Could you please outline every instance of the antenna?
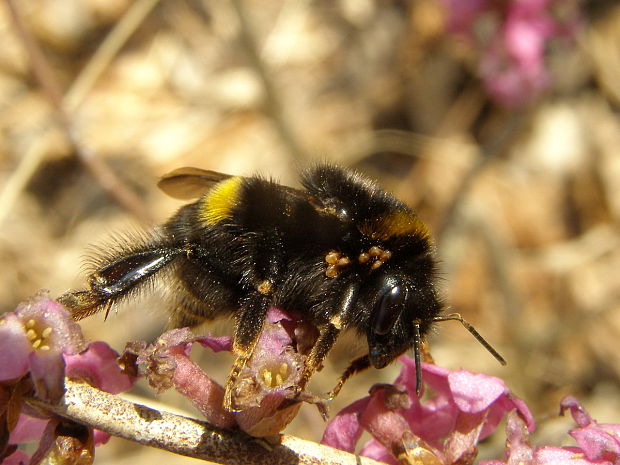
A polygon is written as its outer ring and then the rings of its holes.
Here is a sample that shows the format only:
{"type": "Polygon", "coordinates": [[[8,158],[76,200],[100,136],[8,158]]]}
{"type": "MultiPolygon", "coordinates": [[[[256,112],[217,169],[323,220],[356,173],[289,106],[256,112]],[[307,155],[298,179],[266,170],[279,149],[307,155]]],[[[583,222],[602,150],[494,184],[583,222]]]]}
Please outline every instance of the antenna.
{"type": "Polygon", "coordinates": [[[421,366],[420,343],[421,345],[420,326],[419,320],[414,323],[414,330],[413,351],[416,373],[416,395],[419,396],[420,394],[422,382],[421,366]]]}
{"type": "MultiPolygon", "coordinates": [[[[473,326],[469,323],[458,313],[454,313],[444,316],[437,316],[432,319],[433,322],[450,321],[459,321],[477,340],[481,344],[492,354],[495,359],[499,361],[502,365],[506,365],[507,363],[505,359],[483,338],[473,326]]],[[[419,326],[418,328],[418,336],[419,334],[419,326]]],[[[415,337],[415,329],[414,331],[414,339],[415,337]]],[[[414,340],[414,348],[415,346],[415,338],[414,340]]]]}

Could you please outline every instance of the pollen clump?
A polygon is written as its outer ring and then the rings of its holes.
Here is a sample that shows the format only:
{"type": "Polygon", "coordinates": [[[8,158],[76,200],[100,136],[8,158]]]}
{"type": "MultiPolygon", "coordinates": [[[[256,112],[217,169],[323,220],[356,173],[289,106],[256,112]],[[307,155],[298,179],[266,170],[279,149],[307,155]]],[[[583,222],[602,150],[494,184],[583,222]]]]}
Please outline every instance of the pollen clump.
{"type": "Polygon", "coordinates": [[[351,264],[351,260],[340,252],[333,250],[326,254],[325,259],[327,266],[325,273],[327,277],[332,278],[337,276],[340,272],[341,268],[345,267],[351,264]]]}
{"type": "Polygon", "coordinates": [[[371,266],[371,270],[375,270],[384,264],[388,260],[392,257],[391,251],[382,248],[378,246],[371,246],[368,251],[364,251],[358,255],[358,262],[361,264],[367,264],[371,266]]]}
{"type": "Polygon", "coordinates": [[[257,287],[258,292],[264,295],[268,295],[272,293],[273,291],[273,283],[269,280],[263,280],[257,287]]]}

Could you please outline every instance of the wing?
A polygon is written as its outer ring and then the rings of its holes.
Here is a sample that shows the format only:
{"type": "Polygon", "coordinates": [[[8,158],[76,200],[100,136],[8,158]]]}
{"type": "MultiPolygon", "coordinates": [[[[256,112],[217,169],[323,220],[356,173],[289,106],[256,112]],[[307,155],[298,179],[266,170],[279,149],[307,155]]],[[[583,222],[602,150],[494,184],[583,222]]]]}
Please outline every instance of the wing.
{"type": "Polygon", "coordinates": [[[162,176],[157,185],[164,192],[171,197],[184,200],[188,200],[197,198],[203,195],[221,181],[231,178],[232,175],[221,173],[214,171],[190,167],[183,167],[172,171],[162,176]]]}
{"type": "MultiPolygon", "coordinates": [[[[220,182],[236,176],[214,171],[191,167],[183,167],[174,170],[162,176],[157,185],[164,192],[171,197],[183,200],[191,200],[202,196],[220,182]]],[[[290,195],[306,200],[315,205],[316,199],[305,191],[282,185],[281,188],[290,195]]]]}

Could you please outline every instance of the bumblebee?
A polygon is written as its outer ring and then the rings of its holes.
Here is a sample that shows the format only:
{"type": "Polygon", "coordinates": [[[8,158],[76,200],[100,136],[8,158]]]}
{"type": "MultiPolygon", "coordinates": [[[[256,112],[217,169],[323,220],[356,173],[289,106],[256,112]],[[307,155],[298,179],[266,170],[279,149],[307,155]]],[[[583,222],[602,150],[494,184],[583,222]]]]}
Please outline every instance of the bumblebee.
{"type": "MultiPolygon", "coordinates": [[[[163,276],[171,283],[173,303],[171,313],[173,327],[195,326],[205,321],[233,315],[235,324],[233,349],[237,357],[226,383],[225,408],[234,411],[233,389],[240,373],[252,356],[270,306],[294,310],[318,329],[318,337],[307,357],[297,389],[302,391],[314,372],[318,370],[341,332],[351,329],[367,340],[368,352],[350,363],[329,396],[334,397],[350,376],[369,367],[383,368],[407,350],[413,349],[416,367],[420,365],[421,341],[435,321],[458,320],[502,363],[502,357],[458,314],[441,316],[442,305],[436,285],[436,261],[428,228],[411,209],[364,177],[336,166],[318,165],[301,175],[302,189],[290,188],[259,176],[244,177],[193,168],[181,168],[163,176],[158,185],[166,193],[176,198],[197,200],[183,207],[165,224],[137,243],[122,244],[96,258],[95,268],[88,277],[88,290],[67,292],[58,299],[78,320],[102,310],[109,312],[112,305],[142,289],[153,280],[163,276]]],[[[418,368],[418,392],[421,382],[418,368]]]]}

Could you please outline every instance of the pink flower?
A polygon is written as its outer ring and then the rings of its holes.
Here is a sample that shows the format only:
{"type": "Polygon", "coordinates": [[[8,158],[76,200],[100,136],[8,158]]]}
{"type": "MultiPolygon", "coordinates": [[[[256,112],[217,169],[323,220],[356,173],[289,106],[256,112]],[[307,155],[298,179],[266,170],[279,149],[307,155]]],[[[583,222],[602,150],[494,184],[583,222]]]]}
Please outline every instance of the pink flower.
{"type": "Polygon", "coordinates": [[[578,447],[560,447],[552,446],[532,447],[529,443],[528,432],[522,419],[513,414],[509,414],[506,427],[507,437],[506,462],[498,461],[483,461],[480,465],[509,465],[518,463],[525,465],[553,465],[561,463],[569,463],[573,465],[617,465],[620,461],[620,424],[599,424],[593,420],[577,400],[572,397],[566,397],[561,403],[561,415],[566,409],[570,411],[578,427],[568,432],[577,441],[578,447]]]}
{"type": "Polygon", "coordinates": [[[566,410],[570,410],[573,418],[579,427],[568,432],[575,440],[589,461],[607,461],[611,463],[616,463],[620,462],[620,425],[616,424],[600,424],[590,417],[590,416],[574,397],[565,397],[561,403],[561,414],[566,410]]]}
{"type": "Polygon", "coordinates": [[[119,354],[111,348],[105,342],[97,341],[89,344],[88,348],[83,352],[79,354],[65,354],[64,358],[66,365],[65,376],[71,379],[84,381],[93,386],[108,393],[116,394],[127,391],[133,387],[134,380],[127,374],[122,372],[118,362],[119,354]]]}
{"type": "MultiPolygon", "coordinates": [[[[267,436],[278,433],[294,418],[300,406],[293,389],[299,382],[306,355],[300,352],[301,348],[313,346],[307,340],[309,336],[295,316],[272,307],[269,311],[262,333],[251,358],[239,374],[234,390],[235,413],[223,409],[224,388],[189,358],[193,344],[198,343],[215,351],[232,350],[231,338],[195,337],[188,328],[167,331],[153,345],[142,342],[128,344],[123,360],[128,364],[134,363],[138,375],[146,376],[151,386],[160,391],[173,387],[188,398],[203,414],[208,421],[220,427],[238,427],[255,436],[267,436]]],[[[301,399],[313,401],[302,395],[301,399]]]]}
{"type": "Polygon", "coordinates": [[[361,454],[379,460],[395,463],[398,457],[412,458],[426,455],[443,464],[466,463],[477,454],[476,444],[494,431],[505,413],[516,410],[531,430],[534,426],[530,412],[522,401],[511,395],[504,382],[497,378],[465,371],[451,371],[429,364],[422,364],[424,386],[434,394],[422,403],[415,393],[415,364],[409,357],[403,356],[398,359],[404,366],[394,385],[376,385],[371,388],[369,396],[359,400],[344,409],[329,423],[322,439],[322,443],[353,452],[363,430],[370,432],[374,439],[362,448],[361,454]]]}
{"type": "Polygon", "coordinates": [[[14,380],[29,375],[33,383],[38,398],[57,403],[62,396],[64,388],[64,363],[63,354],[75,354],[85,349],[86,345],[79,326],[73,321],[67,311],[58,303],[40,295],[30,302],[21,304],[14,313],[7,313],[0,318],[0,382],[14,380]]]}
{"type": "Polygon", "coordinates": [[[26,415],[21,415],[18,420],[17,424],[11,432],[9,443],[14,444],[25,443],[35,441],[40,439],[47,424],[47,419],[44,420],[30,417],[26,415]]]}
{"type": "Polygon", "coordinates": [[[466,39],[478,53],[478,71],[488,92],[496,101],[508,107],[520,107],[533,101],[550,86],[552,80],[545,62],[545,53],[551,40],[575,35],[578,29],[579,21],[575,3],[562,0],[510,0],[506,2],[494,2],[482,0],[440,0],[447,13],[446,26],[448,31],[466,39]]]}
{"type": "MultiPolygon", "coordinates": [[[[134,386],[135,378],[122,371],[118,361],[120,355],[104,342],[98,341],[89,344],[87,349],[79,354],[64,354],[65,364],[65,376],[73,380],[80,380],[106,392],[116,394],[130,390],[134,386]]],[[[111,435],[98,430],[94,430],[94,445],[106,444],[111,435]]]]}
{"type": "Polygon", "coordinates": [[[64,392],[64,376],[77,378],[114,393],[125,391],[133,385],[133,380],[121,371],[117,363],[118,354],[102,342],[87,345],[83,338],[80,328],[61,305],[41,294],[31,301],[20,305],[14,313],[8,313],[0,317],[0,413],[0,425],[10,433],[0,452],[2,463],[18,462],[24,459],[25,454],[17,449],[18,445],[37,441],[38,447],[33,456],[26,462],[37,463],[51,453],[70,454],[79,452],[80,445],[89,450],[97,443],[105,442],[109,436],[99,432],[95,433],[84,427],[32,408],[20,399],[24,397],[34,397],[53,403],[59,402],[64,392]]]}
{"type": "Polygon", "coordinates": [[[545,47],[548,41],[558,34],[559,29],[549,10],[549,1],[541,0],[514,0],[507,9],[504,21],[497,38],[487,50],[480,62],[480,72],[490,94],[506,106],[515,107],[531,101],[549,86],[551,79],[544,62],[545,47]]]}

